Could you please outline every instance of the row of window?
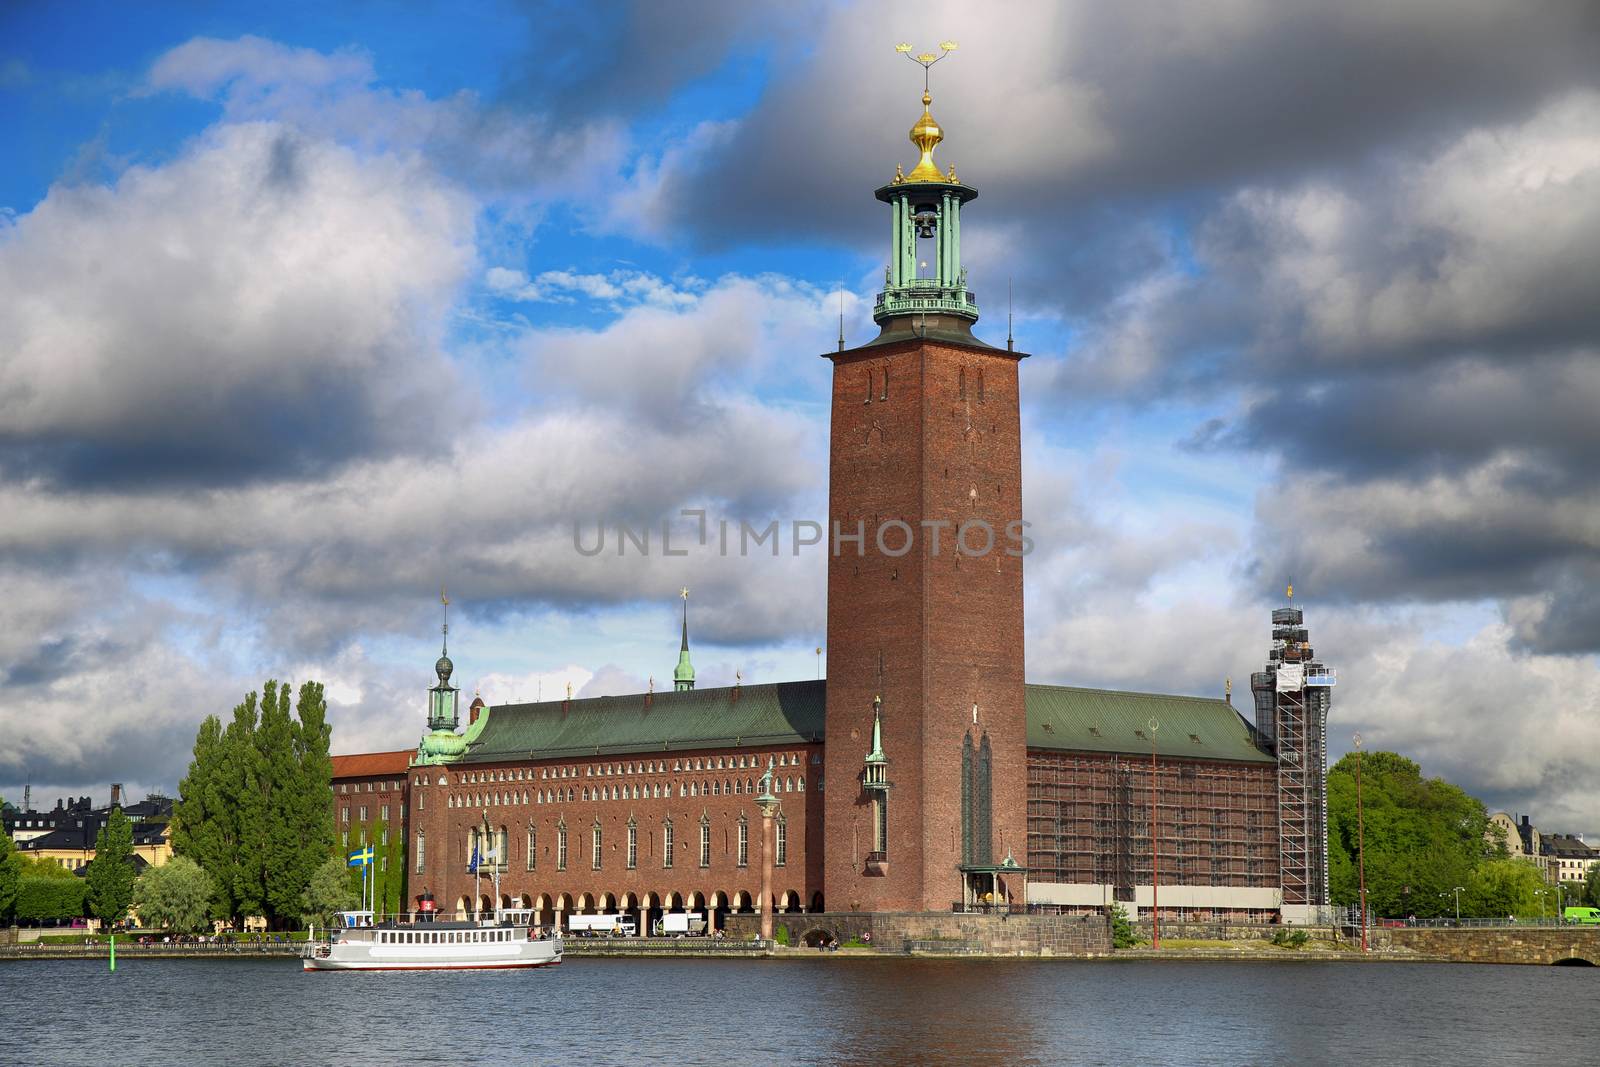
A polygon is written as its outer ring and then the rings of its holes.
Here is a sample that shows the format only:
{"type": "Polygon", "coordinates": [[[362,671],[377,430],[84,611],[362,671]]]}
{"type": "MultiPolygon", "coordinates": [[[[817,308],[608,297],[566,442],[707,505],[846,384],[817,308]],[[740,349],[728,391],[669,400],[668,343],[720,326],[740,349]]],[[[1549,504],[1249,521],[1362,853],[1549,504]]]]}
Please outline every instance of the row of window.
{"type": "MultiPolygon", "coordinates": [[[[686,773],[731,769],[765,769],[760,755],[747,754],[674,759],[669,766],[665,759],[584,765],[581,769],[576,766],[543,767],[539,769],[538,780],[605,777],[661,773],[686,773]]],[[[534,780],[533,768],[502,768],[493,770],[457,772],[454,784],[483,784],[534,780]]],[[[804,764],[802,753],[777,753],[772,759],[776,767],[798,767],[804,764]]],[[[414,781],[418,786],[427,784],[425,775],[419,774],[414,781]]],[[[812,764],[820,764],[820,754],[813,754],[812,764]]]]}
{"type": "MultiPolygon", "coordinates": [[[[465,853],[468,858],[477,856],[481,866],[498,864],[503,870],[510,862],[509,837],[505,827],[489,831],[475,827],[468,830],[465,839],[465,853]]],[[[783,815],[778,815],[774,829],[774,867],[784,867],[787,862],[787,826],[783,815]]],[[[589,835],[589,857],[591,870],[602,870],[604,861],[604,837],[602,828],[597,821],[589,835]]],[[[711,820],[703,815],[699,825],[699,867],[708,868],[712,865],[711,820]]],[[[674,867],[676,845],[674,824],[670,818],[661,824],[663,869],[674,867]]],[[[749,823],[742,815],[737,824],[736,866],[743,868],[749,865],[749,823]]],[[[625,869],[634,870],[638,867],[639,838],[637,825],[630,819],[626,831],[625,869]]],[[[568,870],[569,852],[568,828],[563,820],[556,825],[556,870],[568,870]]],[[[525,870],[537,870],[538,843],[537,827],[529,826],[526,831],[525,870]]],[[[425,833],[420,831],[416,835],[416,872],[425,873],[425,833]]]]}
{"type": "MultiPolygon", "coordinates": [[[[357,815],[357,821],[364,823],[368,821],[369,808],[364,805],[356,807],[357,815]]],[[[351,821],[351,807],[345,806],[340,809],[341,813],[341,822],[347,827],[351,821]]],[[[383,805],[379,807],[380,821],[387,823],[390,818],[390,805],[383,805]]]]}
{"type": "MultiPolygon", "coordinates": [[[[718,781],[616,784],[578,787],[568,786],[551,789],[536,789],[530,794],[528,790],[494,791],[485,793],[451,794],[446,804],[453,808],[481,808],[490,806],[568,803],[580,801],[630,800],[672,798],[675,784],[678,798],[730,795],[755,795],[756,779],[718,781]]],[[[774,794],[805,792],[805,777],[773,779],[774,794]]]]}
{"type": "Polygon", "coordinates": [[[396,780],[395,781],[371,782],[339,783],[337,792],[341,794],[367,792],[367,793],[378,792],[399,791],[402,786],[402,781],[396,780]]]}

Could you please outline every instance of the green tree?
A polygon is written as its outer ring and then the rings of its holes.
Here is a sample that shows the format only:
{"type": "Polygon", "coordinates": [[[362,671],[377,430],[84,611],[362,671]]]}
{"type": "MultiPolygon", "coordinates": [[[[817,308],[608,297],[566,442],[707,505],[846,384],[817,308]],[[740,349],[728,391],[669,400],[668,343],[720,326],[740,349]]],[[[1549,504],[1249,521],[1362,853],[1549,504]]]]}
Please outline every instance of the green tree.
{"type": "Polygon", "coordinates": [[[1464,915],[1499,918],[1511,916],[1538,916],[1540,912],[1539,898],[1534,893],[1545,886],[1541,873],[1534,864],[1526,860],[1493,858],[1482,861],[1464,883],[1465,891],[1462,896],[1462,910],[1464,915]]]}
{"type": "MultiPolygon", "coordinates": [[[[1482,802],[1440,778],[1424,779],[1418,764],[1396,753],[1368,752],[1362,758],[1362,801],[1368,905],[1374,915],[1429,917],[1454,914],[1454,886],[1464,886],[1494,846],[1486,840],[1487,812],[1482,802]]],[[[1334,904],[1351,905],[1358,903],[1358,826],[1355,783],[1356,757],[1353,753],[1342,758],[1328,774],[1330,884],[1334,904]]],[[[1469,914],[1468,898],[1463,895],[1463,914],[1469,914]]]]}
{"type": "Polygon", "coordinates": [[[19,880],[14,912],[17,921],[32,923],[73,919],[85,915],[88,887],[83,880],[66,871],[68,877],[62,878],[53,874],[43,875],[24,874],[19,880]]]}
{"type": "Polygon", "coordinates": [[[143,925],[184,933],[198,932],[206,927],[211,912],[215,887],[214,879],[191,859],[185,856],[175,856],[164,865],[147,869],[137,880],[134,890],[134,903],[143,925]]]}
{"type": "Polygon", "coordinates": [[[347,876],[346,861],[336,856],[329,856],[316,867],[302,896],[301,917],[303,921],[327,924],[335,912],[354,908],[358,899],[357,895],[350,887],[347,876]]]}
{"type": "Polygon", "coordinates": [[[248,693],[225,728],[216,717],[207,717],[198,731],[192,760],[174,813],[174,850],[197,861],[216,880],[216,914],[231,919],[260,914],[277,928],[297,920],[302,896],[319,863],[334,849],[330,740],[323,686],[314,682],[303,683],[291,715],[291,688],[269,679],[258,694],[248,693]]]}
{"type": "MultiPolygon", "coordinates": [[[[390,914],[395,914],[401,911],[405,900],[406,858],[404,836],[397,828],[388,828],[384,831],[388,839],[387,844],[382,847],[382,866],[384,870],[384,882],[383,909],[390,914]]],[[[381,835],[378,840],[384,840],[381,835]]]]}
{"type": "Polygon", "coordinates": [[[114,807],[97,835],[95,859],[87,866],[87,882],[90,901],[95,915],[109,926],[121,921],[126,915],[131,902],[136,874],[133,862],[132,825],[120,807],[114,807]]]}
{"type": "Polygon", "coordinates": [[[11,837],[0,830],[0,920],[9,920],[13,912],[23,865],[21,856],[17,851],[11,837]]]}
{"type": "Polygon", "coordinates": [[[1588,869],[1583,886],[1583,903],[1589,906],[1600,907],[1600,863],[1595,863],[1588,869]]]}

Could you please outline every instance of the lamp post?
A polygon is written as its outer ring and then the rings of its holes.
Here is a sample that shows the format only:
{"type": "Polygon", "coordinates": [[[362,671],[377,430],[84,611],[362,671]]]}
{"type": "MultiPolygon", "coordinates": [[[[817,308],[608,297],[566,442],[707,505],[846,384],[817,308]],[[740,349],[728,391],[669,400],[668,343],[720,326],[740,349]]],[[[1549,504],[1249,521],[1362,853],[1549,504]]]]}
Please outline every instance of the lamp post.
{"type": "Polygon", "coordinates": [[[1158,852],[1157,789],[1157,767],[1156,734],[1160,725],[1158,719],[1152,716],[1148,722],[1152,749],[1151,761],[1150,817],[1151,821],[1152,875],[1152,950],[1160,950],[1158,892],[1159,881],[1158,852]]]}
{"type": "Polygon", "coordinates": [[[760,781],[761,790],[755,800],[762,818],[763,846],[762,897],[760,936],[764,941],[771,942],[773,937],[773,901],[772,890],[773,868],[773,821],[780,805],[779,798],[771,792],[773,760],[770,755],[768,766],[760,781]]]}
{"type": "Polygon", "coordinates": [[[1557,908],[1555,918],[1558,926],[1564,923],[1564,912],[1563,889],[1559,882],[1555,886],[1557,898],[1557,908]]]}
{"type": "Polygon", "coordinates": [[[1455,897],[1455,914],[1457,927],[1460,925],[1460,893],[1464,891],[1464,887],[1455,886],[1452,891],[1455,897]]]}
{"type": "Polygon", "coordinates": [[[1539,898],[1539,902],[1541,913],[1541,925],[1545,922],[1545,898],[1547,894],[1547,890],[1542,888],[1534,891],[1534,895],[1539,898]]]}
{"type": "Polygon", "coordinates": [[[1354,736],[1354,743],[1356,754],[1356,777],[1358,821],[1359,912],[1361,936],[1361,949],[1364,954],[1369,951],[1367,925],[1367,903],[1364,873],[1364,819],[1362,803],[1362,766],[1362,736],[1357,732],[1354,736]]]}

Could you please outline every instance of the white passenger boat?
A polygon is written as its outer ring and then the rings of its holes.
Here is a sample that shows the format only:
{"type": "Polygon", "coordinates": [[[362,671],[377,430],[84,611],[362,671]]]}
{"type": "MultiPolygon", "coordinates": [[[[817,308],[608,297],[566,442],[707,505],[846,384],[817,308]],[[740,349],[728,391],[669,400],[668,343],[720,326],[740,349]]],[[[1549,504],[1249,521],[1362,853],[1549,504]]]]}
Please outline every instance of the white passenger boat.
{"type": "Polygon", "coordinates": [[[532,923],[532,911],[514,908],[474,922],[388,921],[373,925],[370,912],[341,912],[339,925],[333,928],[325,939],[309,943],[303,957],[303,970],[378,970],[528,968],[560,963],[562,956],[562,942],[558,932],[547,933],[532,923]]]}

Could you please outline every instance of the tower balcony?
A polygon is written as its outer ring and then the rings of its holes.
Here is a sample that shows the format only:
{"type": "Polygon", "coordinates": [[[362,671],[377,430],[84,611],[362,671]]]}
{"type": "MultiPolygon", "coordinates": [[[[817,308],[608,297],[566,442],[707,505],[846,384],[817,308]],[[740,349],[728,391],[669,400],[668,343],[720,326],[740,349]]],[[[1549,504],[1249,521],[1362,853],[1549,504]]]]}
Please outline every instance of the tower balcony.
{"type": "Polygon", "coordinates": [[[921,314],[952,314],[975,321],[980,316],[975,294],[964,287],[941,286],[937,279],[911,279],[905,284],[878,293],[873,313],[874,321],[880,324],[892,317],[921,314]]]}

